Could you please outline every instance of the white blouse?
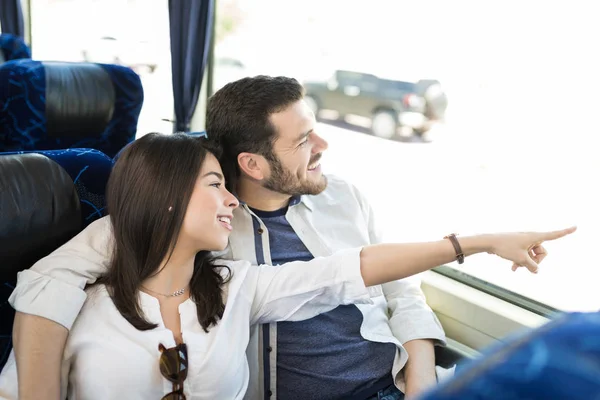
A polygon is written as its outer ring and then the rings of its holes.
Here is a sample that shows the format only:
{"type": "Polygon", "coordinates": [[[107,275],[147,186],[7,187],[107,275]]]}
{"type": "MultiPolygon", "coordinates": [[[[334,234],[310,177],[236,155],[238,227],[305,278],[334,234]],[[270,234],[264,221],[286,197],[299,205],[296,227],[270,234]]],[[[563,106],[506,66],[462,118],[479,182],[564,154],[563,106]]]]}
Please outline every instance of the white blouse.
{"type": "MultiPolygon", "coordinates": [[[[308,262],[295,262],[280,266],[254,266],[244,261],[218,261],[231,269],[233,276],[225,288],[226,306],[223,318],[206,333],[198,322],[195,304],[190,298],[179,306],[182,335],[188,350],[188,376],[184,383],[184,393],[188,399],[242,399],[248,386],[249,372],[246,351],[251,325],[275,321],[307,319],[343,304],[371,302],[360,272],[360,248],[341,252],[328,258],[316,258],[308,262]]],[[[70,400],[127,398],[132,399],[158,399],[172,391],[172,384],[161,375],[159,368],[159,342],[168,348],[176,345],[172,332],[165,327],[161,316],[158,299],[140,291],[139,297],[143,312],[149,321],[158,324],[157,328],[147,331],[139,331],[127,322],[116,309],[104,286],[97,285],[87,289],[88,297],[70,333],[65,349],[61,375],[61,394],[70,400]]],[[[17,399],[17,370],[13,352],[0,375],[0,398],[17,399]]]]}

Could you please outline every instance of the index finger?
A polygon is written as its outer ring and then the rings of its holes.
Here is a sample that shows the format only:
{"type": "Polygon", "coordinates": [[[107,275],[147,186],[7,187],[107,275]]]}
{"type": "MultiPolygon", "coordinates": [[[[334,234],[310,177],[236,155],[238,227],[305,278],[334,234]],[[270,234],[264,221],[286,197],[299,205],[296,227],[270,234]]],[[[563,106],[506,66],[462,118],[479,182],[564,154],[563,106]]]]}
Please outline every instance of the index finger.
{"type": "Polygon", "coordinates": [[[560,230],[552,231],[544,233],[541,235],[542,239],[542,241],[555,240],[561,238],[574,232],[578,229],[574,226],[569,228],[560,230]]]}

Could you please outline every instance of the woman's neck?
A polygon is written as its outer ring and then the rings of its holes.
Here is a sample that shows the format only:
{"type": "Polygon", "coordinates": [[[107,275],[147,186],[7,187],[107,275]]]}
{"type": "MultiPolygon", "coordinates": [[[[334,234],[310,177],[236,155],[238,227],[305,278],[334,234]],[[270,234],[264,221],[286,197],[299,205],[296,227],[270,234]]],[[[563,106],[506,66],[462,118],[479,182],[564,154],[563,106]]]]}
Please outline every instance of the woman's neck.
{"type": "Polygon", "coordinates": [[[196,251],[185,251],[177,246],[170,257],[166,259],[161,263],[160,272],[143,281],[141,285],[143,291],[144,289],[152,295],[163,295],[160,297],[170,297],[176,293],[180,293],[177,297],[189,298],[189,287],[194,271],[194,262],[196,251]]]}

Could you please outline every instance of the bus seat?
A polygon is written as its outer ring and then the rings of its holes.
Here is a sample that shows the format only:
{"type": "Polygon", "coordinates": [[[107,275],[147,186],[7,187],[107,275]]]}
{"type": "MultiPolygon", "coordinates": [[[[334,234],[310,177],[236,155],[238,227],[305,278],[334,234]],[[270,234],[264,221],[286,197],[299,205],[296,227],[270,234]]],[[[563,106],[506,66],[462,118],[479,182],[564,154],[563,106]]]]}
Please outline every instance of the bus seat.
{"type": "Polygon", "coordinates": [[[4,365],[10,352],[14,311],[7,301],[15,286],[17,272],[30,267],[38,260],[47,255],[77,234],[90,223],[105,214],[104,205],[104,192],[113,161],[105,155],[93,149],[69,149],[52,151],[32,152],[0,153],[0,368],[4,365]]]}
{"type": "Polygon", "coordinates": [[[28,45],[24,42],[22,38],[12,34],[4,33],[0,35],[0,49],[3,51],[0,51],[0,64],[9,61],[19,59],[31,59],[31,51],[28,45]]]}
{"type": "Polygon", "coordinates": [[[54,62],[44,62],[33,60],[14,60],[0,65],[0,151],[43,150],[74,148],[92,148],[100,151],[112,158],[127,144],[135,139],[137,124],[143,101],[143,90],[140,77],[127,67],[108,64],[54,62]]]}
{"type": "Polygon", "coordinates": [[[477,358],[465,364],[453,378],[434,388],[419,398],[423,400],[492,400],[525,399],[535,400],[558,399],[586,400],[599,398],[600,388],[600,312],[579,313],[581,312],[563,313],[539,328],[518,333],[487,349],[477,358]]]}
{"type": "Polygon", "coordinates": [[[0,153],[0,157],[5,155],[37,153],[47,157],[55,162],[59,165],[67,172],[74,183],[78,196],[80,202],[82,218],[82,229],[94,221],[106,215],[105,204],[105,192],[106,186],[110,172],[114,163],[107,155],[95,149],[73,148],[74,149],[10,152],[0,153]]]}

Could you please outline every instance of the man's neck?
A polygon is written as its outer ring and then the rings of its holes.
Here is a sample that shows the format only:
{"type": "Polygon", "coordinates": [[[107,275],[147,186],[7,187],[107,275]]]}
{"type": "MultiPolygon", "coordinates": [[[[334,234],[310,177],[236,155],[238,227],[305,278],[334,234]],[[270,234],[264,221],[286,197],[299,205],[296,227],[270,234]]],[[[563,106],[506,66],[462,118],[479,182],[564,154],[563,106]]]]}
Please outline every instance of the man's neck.
{"type": "Polygon", "coordinates": [[[239,198],[251,208],[263,211],[275,211],[287,206],[290,200],[291,196],[286,194],[278,193],[265,188],[259,184],[248,179],[242,177],[238,183],[237,188],[237,194],[239,198]]]}

